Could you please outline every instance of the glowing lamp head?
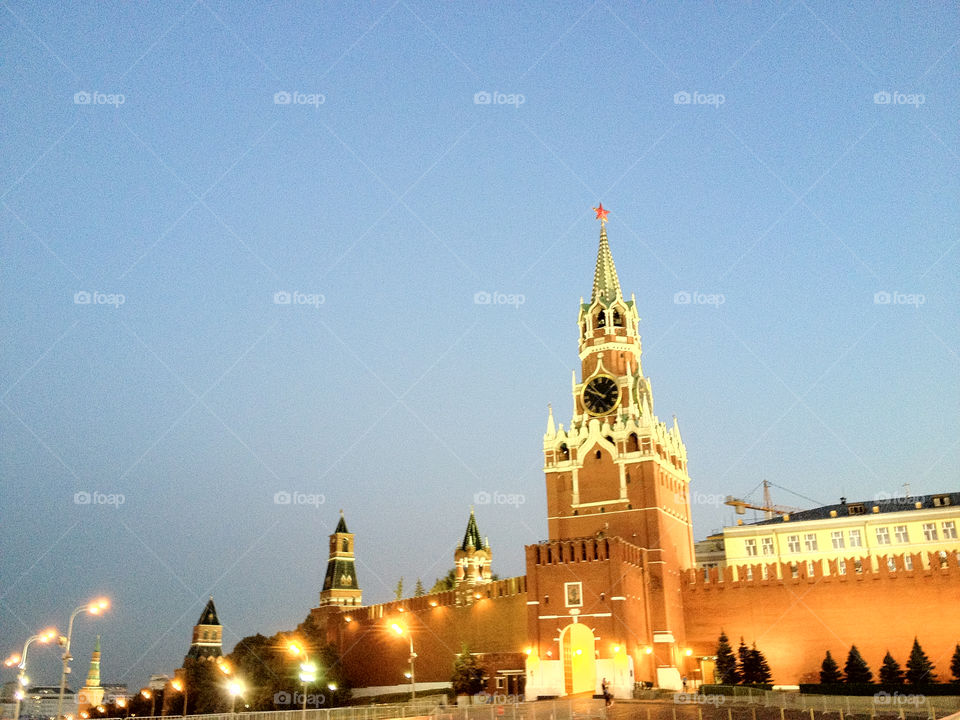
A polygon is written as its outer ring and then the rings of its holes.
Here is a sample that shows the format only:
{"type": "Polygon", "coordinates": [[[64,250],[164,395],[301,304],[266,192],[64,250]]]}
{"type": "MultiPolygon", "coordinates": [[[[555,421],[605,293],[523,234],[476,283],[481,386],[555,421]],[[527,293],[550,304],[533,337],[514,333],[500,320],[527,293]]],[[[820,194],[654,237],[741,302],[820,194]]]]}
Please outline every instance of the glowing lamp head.
{"type": "Polygon", "coordinates": [[[125,708],[127,704],[127,702],[125,698],[118,698],[116,701],[116,705],[121,708],[125,708]]]}
{"type": "Polygon", "coordinates": [[[645,646],[644,650],[645,654],[652,654],[653,650],[654,649],[650,646],[645,646]]]}
{"type": "Polygon", "coordinates": [[[41,633],[38,639],[40,642],[45,643],[49,642],[55,638],[59,637],[56,628],[51,628],[46,630],[41,633]]]}
{"type": "Polygon", "coordinates": [[[396,633],[399,635],[403,635],[405,631],[403,627],[396,623],[392,623],[391,627],[394,631],[396,633]]]}
{"type": "Polygon", "coordinates": [[[329,683],[327,686],[330,691],[336,691],[338,687],[335,683],[329,683]]]}
{"type": "Polygon", "coordinates": [[[82,719],[87,720],[89,717],[89,713],[86,711],[82,711],[80,714],[81,718],[84,718],[82,719]]]}
{"type": "Polygon", "coordinates": [[[303,648],[299,644],[294,642],[289,644],[288,648],[288,652],[293,655],[299,655],[303,652],[303,648]]]}
{"type": "Polygon", "coordinates": [[[525,653],[528,657],[529,656],[532,654],[532,648],[529,647],[525,649],[525,653]]]}
{"type": "Polygon", "coordinates": [[[107,712],[106,711],[106,707],[102,705],[98,705],[97,708],[98,712],[103,713],[107,712]]]}
{"type": "Polygon", "coordinates": [[[352,617],[350,616],[346,616],[345,618],[345,622],[350,623],[353,621],[352,617]]]}
{"type": "Polygon", "coordinates": [[[578,656],[582,655],[582,651],[583,652],[581,648],[578,648],[575,653],[578,656]]]}
{"type": "Polygon", "coordinates": [[[23,700],[25,697],[25,693],[20,689],[19,689],[14,692],[15,699],[19,700],[23,700]]]}
{"type": "Polygon", "coordinates": [[[621,646],[619,645],[614,645],[613,648],[613,652],[615,653],[619,653],[621,650],[621,646]]]}
{"type": "Polygon", "coordinates": [[[684,652],[685,656],[692,656],[693,652],[693,650],[689,648],[686,648],[684,652]]]}
{"type": "Polygon", "coordinates": [[[228,691],[230,695],[235,696],[242,694],[244,690],[243,685],[237,681],[233,681],[228,684],[228,691]]]}
{"type": "Polygon", "coordinates": [[[150,699],[152,697],[152,693],[149,689],[145,689],[140,692],[140,695],[146,699],[150,699]]]}
{"type": "Polygon", "coordinates": [[[4,665],[7,667],[11,667],[18,664],[21,660],[21,656],[18,654],[13,654],[4,661],[4,665]]]}
{"type": "Polygon", "coordinates": [[[177,692],[182,692],[184,689],[184,685],[182,681],[178,679],[171,681],[172,688],[177,692]]]}

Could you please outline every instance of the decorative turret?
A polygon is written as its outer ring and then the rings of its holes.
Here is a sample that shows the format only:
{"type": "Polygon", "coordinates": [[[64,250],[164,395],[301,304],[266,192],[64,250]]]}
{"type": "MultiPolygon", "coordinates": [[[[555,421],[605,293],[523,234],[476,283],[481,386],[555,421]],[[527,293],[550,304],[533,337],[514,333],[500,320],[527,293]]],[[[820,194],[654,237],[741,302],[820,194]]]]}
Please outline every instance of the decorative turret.
{"type": "Polygon", "coordinates": [[[492,554],[488,541],[481,538],[477,524],[473,507],[470,508],[470,515],[464,537],[462,542],[455,552],[455,581],[458,592],[458,602],[471,603],[473,598],[471,590],[476,585],[488,583],[492,580],[491,566],[492,554]]]}
{"type": "Polygon", "coordinates": [[[355,570],[354,535],[348,531],[342,510],[334,533],[330,535],[328,563],[319,602],[319,606],[360,606],[362,602],[362,592],[359,587],[355,570]]]}
{"type": "Polygon", "coordinates": [[[184,660],[184,665],[189,659],[200,660],[212,660],[222,656],[222,626],[219,620],[212,595],[193,629],[192,643],[184,660]]]}
{"type": "Polygon", "coordinates": [[[100,671],[101,651],[100,636],[97,635],[95,647],[91,657],[90,665],[85,684],[80,690],[77,697],[78,705],[78,712],[100,705],[104,695],[104,689],[101,685],[100,671]]]}

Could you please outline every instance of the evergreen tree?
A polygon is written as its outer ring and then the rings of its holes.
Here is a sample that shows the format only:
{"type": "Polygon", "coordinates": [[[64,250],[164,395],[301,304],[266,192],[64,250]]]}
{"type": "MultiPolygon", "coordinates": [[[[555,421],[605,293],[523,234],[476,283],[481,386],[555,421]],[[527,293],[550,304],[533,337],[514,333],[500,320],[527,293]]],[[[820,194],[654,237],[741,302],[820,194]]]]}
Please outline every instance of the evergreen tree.
{"type": "Polygon", "coordinates": [[[903,672],[899,664],[892,656],[888,650],[879,671],[879,678],[882,685],[901,685],[903,682],[903,672]]]}
{"type": "Polygon", "coordinates": [[[483,670],[478,666],[476,657],[472,655],[465,644],[460,653],[456,656],[451,681],[452,689],[456,695],[475,695],[483,690],[483,670]]]}
{"type": "Polygon", "coordinates": [[[820,684],[833,684],[842,682],[843,678],[838,665],[828,650],[821,666],[820,675],[820,684]]]}
{"type": "Polygon", "coordinates": [[[758,650],[754,643],[747,656],[747,664],[743,672],[744,678],[744,684],[762,684],[769,683],[772,677],[769,666],[762,652],[758,650]]]}
{"type": "Polygon", "coordinates": [[[737,652],[738,660],[738,672],[742,682],[747,682],[746,675],[746,669],[749,668],[749,649],[746,645],[742,636],[741,637],[737,652]]]}
{"type": "Polygon", "coordinates": [[[454,589],[456,582],[456,569],[452,567],[443,578],[438,578],[435,582],[430,591],[431,593],[442,592],[454,589]]]}
{"type": "Polygon", "coordinates": [[[396,601],[403,599],[404,582],[402,576],[398,582],[394,592],[396,601]]]}
{"type": "Polygon", "coordinates": [[[925,685],[935,682],[936,676],[933,672],[935,667],[920,646],[916,637],[908,660],[906,664],[906,680],[911,685],[925,685]]]}
{"type": "Polygon", "coordinates": [[[956,683],[960,683],[960,643],[957,643],[956,647],[951,660],[950,667],[954,682],[956,683]]]}
{"type": "Polygon", "coordinates": [[[416,584],[414,592],[414,597],[420,597],[426,595],[422,581],[420,578],[418,578],[416,584]]]}
{"type": "Polygon", "coordinates": [[[728,685],[734,685],[739,683],[740,679],[737,667],[737,660],[725,632],[721,631],[718,641],[716,656],[716,671],[720,678],[720,683],[728,685]]]}
{"type": "Polygon", "coordinates": [[[852,645],[850,650],[844,667],[845,683],[872,683],[873,675],[866,662],[862,656],[856,645],[852,645]]]}

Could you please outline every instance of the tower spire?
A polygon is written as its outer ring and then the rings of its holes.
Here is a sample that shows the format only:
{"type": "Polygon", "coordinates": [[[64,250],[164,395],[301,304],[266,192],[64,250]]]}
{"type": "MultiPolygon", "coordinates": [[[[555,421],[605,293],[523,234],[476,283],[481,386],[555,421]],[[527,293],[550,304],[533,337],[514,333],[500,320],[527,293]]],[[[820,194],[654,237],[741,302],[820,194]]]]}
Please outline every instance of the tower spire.
{"type": "Polygon", "coordinates": [[[621,290],[615,266],[609,246],[605,227],[606,217],[609,212],[600,203],[597,207],[593,208],[596,214],[596,219],[601,221],[601,231],[591,299],[591,303],[598,299],[607,304],[621,295],[621,290]]]}

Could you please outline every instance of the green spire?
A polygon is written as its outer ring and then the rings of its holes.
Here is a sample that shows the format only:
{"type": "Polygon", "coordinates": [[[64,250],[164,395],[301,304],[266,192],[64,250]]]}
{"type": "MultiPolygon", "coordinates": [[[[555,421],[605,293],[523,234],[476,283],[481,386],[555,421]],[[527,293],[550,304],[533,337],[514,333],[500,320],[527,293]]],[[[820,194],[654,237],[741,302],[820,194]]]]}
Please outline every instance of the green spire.
{"type": "Polygon", "coordinates": [[[101,652],[100,635],[97,635],[95,647],[91,657],[91,660],[86,682],[85,687],[100,687],[100,664],[101,652]]]}
{"type": "Polygon", "coordinates": [[[335,533],[339,533],[350,534],[345,523],[344,514],[342,508],[340,511],[340,516],[338,524],[335,529],[335,533]]]}
{"type": "Polygon", "coordinates": [[[465,551],[471,546],[475,549],[479,550],[485,547],[479,532],[474,513],[473,507],[471,507],[470,516],[462,544],[461,549],[465,551]]]}
{"type": "Polygon", "coordinates": [[[616,270],[608,242],[605,226],[605,223],[601,223],[601,231],[591,299],[591,303],[599,299],[604,304],[608,304],[621,295],[621,290],[616,270]]]}

